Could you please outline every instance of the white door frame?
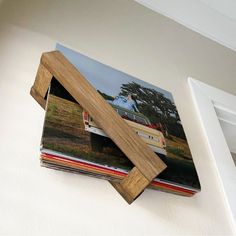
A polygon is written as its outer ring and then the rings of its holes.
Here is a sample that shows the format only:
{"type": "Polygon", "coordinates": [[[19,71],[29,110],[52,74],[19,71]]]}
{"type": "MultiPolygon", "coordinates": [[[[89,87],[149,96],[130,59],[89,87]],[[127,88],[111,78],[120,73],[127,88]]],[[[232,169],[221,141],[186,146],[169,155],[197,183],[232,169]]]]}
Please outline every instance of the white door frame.
{"type": "Polygon", "coordinates": [[[212,160],[216,167],[218,177],[229,213],[231,217],[233,226],[236,230],[236,167],[234,163],[228,146],[219,121],[220,118],[217,116],[216,109],[223,111],[236,119],[236,97],[230,94],[218,89],[191,78],[188,78],[188,82],[190,86],[192,95],[195,105],[207,142],[211,155],[212,160]]]}

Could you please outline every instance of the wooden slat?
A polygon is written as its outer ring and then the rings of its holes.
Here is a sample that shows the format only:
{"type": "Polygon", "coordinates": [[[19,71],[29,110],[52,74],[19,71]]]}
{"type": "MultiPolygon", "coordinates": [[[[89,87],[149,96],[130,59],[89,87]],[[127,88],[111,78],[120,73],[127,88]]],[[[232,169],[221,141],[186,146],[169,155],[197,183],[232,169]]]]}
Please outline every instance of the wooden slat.
{"type": "Polygon", "coordinates": [[[41,58],[41,62],[34,85],[31,90],[31,94],[38,100],[42,107],[45,105],[43,101],[51,79],[54,76],[62,85],[82,107],[86,108],[86,111],[92,116],[94,120],[117,145],[123,152],[133,163],[135,166],[131,171],[128,176],[119,183],[111,183],[123,197],[124,197],[129,204],[139,195],[154,178],[166,168],[166,166],[161,160],[144,142],[133,130],[114,110],[71,63],[58,51],[53,51],[55,52],[43,53],[41,58]]]}
{"type": "Polygon", "coordinates": [[[46,101],[44,97],[43,98],[33,86],[30,91],[31,96],[37,101],[40,106],[44,109],[46,108],[46,101]]]}
{"type": "Polygon", "coordinates": [[[118,183],[113,181],[109,181],[112,185],[112,186],[116,188],[116,189],[126,201],[130,204],[142,193],[145,188],[149,185],[150,181],[147,179],[145,177],[135,166],[129,173],[129,175],[122,180],[122,181],[118,183]]]}
{"type": "Polygon", "coordinates": [[[36,78],[34,84],[31,89],[30,93],[41,106],[41,107],[45,109],[46,103],[45,97],[51,81],[52,77],[53,77],[51,73],[40,63],[37,73],[36,78]]]}

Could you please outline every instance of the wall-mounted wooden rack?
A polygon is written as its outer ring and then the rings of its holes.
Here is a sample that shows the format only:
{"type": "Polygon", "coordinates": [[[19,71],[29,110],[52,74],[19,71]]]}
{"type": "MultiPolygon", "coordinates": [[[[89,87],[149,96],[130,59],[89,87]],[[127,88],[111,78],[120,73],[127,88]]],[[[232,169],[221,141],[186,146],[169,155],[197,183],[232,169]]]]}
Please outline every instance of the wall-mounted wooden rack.
{"type": "Polygon", "coordinates": [[[126,201],[130,204],[137,198],[156,176],[162,172],[167,167],[161,160],[144,142],[131,128],[114,110],[70,62],[58,51],[47,52],[42,54],[39,66],[34,84],[31,89],[30,93],[39,104],[45,109],[46,101],[45,99],[48,88],[53,77],[59,81],[59,82],[86,111],[92,116],[95,121],[116,144],[130,160],[135,166],[124,179],[119,182],[114,182],[110,181],[113,186],[122,196],[126,201]]]}

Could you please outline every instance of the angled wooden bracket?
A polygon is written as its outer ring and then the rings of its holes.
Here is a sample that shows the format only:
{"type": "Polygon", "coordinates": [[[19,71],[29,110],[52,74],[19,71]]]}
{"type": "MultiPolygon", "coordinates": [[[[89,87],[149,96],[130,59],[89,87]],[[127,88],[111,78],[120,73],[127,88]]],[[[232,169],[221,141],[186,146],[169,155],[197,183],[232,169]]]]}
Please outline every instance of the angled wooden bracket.
{"type": "Polygon", "coordinates": [[[31,89],[31,94],[40,105],[45,109],[46,102],[45,97],[52,78],[56,78],[59,82],[86,111],[92,116],[94,120],[124,153],[135,166],[125,178],[119,182],[110,182],[126,201],[130,204],[137,198],[156,176],[162,172],[167,167],[161,160],[144,142],[132,129],[114,110],[96,90],[66,58],[58,51],[47,52],[42,54],[40,63],[34,84],[31,89]]]}

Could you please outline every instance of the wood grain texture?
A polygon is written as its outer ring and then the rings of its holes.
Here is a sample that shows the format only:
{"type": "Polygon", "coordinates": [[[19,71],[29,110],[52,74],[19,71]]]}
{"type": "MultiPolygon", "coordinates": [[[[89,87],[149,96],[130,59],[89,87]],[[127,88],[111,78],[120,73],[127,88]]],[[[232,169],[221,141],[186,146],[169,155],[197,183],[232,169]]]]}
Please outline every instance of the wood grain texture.
{"type": "Polygon", "coordinates": [[[135,166],[129,173],[128,176],[118,183],[113,181],[109,181],[112,185],[112,186],[116,188],[116,189],[126,201],[130,204],[143,192],[145,188],[149,185],[150,181],[147,179],[145,177],[135,166]]]}
{"type": "Polygon", "coordinates": [[[36,89],[32,86],[31,90],[30,91],[31,96],[34,98],[43,109],[46,109],[46,99],[40,95],[36,89]]]}
{"type": "Polygon", "coordinates": [[[49,87],[51,80],[53,76],[44,66],[40,63],[37,73],[35,81],[31,89],[30,93],[40,105],[41,107],[45,109],[46,103],[45,97],[49,87]]]}
{"type": "Polygon", "coordinates": [[[41,61],[35,83],[32,89],[32,95],[36,98],[35,94],[39,96],[39,103],[43,103],[40,99],[45,97],[45,95],[52,77],[53,75],[72,96],[91,116],[94,120],[116,144],[131,161],[135,166],[131,171],[128,176],[119,183],[111,183],[122,195],[128,203],[131,203],[146,187],[154,178],[166,168],[166,166],[161,160],[144,142],[114,110],[71,63],[58,51],[55,51],[47,53],[42,53],[41,61]]]}

